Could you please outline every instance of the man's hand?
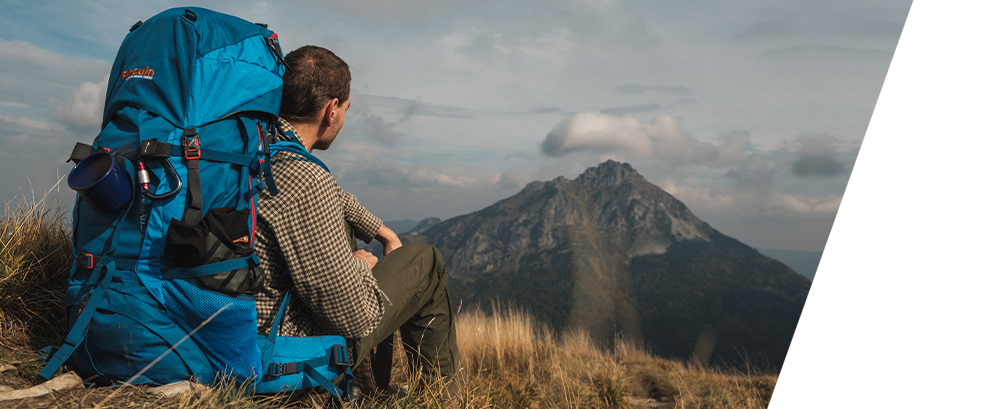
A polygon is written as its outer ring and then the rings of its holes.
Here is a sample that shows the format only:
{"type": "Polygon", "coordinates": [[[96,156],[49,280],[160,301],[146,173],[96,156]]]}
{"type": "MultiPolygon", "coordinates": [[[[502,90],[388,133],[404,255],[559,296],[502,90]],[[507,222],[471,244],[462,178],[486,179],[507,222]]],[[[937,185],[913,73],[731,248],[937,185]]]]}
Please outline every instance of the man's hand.
{"type": "Polygon", "coordinates": [[[378,261],[377,257],[376,257],[371,253],[365,250],[358,250],[353,253],[353,256],[365,262],[372,269],[374,268],[378,261]]]}
{"type": "Polygon", "coordinates": [[[383,256],[388,255],[392,251],[402,246],[402,244],[395,232],[387,226],[383,224],[377,233],[375,238],[383,245],[384,251],[383,256]]]}

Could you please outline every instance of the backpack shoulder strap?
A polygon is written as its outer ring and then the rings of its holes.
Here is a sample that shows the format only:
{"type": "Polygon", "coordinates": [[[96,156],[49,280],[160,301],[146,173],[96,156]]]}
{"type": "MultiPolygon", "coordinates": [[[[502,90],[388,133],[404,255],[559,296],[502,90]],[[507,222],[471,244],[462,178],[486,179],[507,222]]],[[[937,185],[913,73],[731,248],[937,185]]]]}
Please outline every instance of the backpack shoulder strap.
{"type": "MultiPolygon", "coordinates": [[[[329,172],[329,168],[319,159],[313,155],[302,145],[296,142],[288,141],[279,141],[271,144],[270,151],[272,156],[278,152],[288,152],[300,156],[304,159],[316,164],[323,168],[325,171],[329,172]]],[[[271,162],[274,163],[290,160],[303,160],[296,158],[291,158],[287,159],[281,159],[271,162]]]]}

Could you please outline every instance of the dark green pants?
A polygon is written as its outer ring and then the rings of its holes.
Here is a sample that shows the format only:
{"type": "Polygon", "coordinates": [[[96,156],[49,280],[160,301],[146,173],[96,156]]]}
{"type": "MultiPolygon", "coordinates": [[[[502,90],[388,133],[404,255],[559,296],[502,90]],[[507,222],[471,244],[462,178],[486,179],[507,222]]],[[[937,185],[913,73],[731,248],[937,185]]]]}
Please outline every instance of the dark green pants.
{"type": "Polygon", "coordinates": [[[384,300],[384,315],[380,323],[371,334],[354,342],[354,354],[357,363],[377,345],[398,330],[411,366],[419,368],[425,378],[432,379],[438,374],[450,380],[457,372],[460,364],[460,355],[457,347],[455,323],[447,282],[448,272],[441,254],[437,248],[423,244],[407,244],[384,257],[373,269],[374,276],[388,300],[384,300]]]}

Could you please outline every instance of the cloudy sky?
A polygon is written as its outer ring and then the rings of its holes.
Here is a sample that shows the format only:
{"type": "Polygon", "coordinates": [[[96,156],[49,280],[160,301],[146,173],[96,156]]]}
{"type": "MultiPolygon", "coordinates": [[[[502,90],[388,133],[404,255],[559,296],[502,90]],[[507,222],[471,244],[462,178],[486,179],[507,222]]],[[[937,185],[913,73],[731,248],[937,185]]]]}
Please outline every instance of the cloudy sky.
{"type": "MultiPolygon", "coordinates": [[[[823,249],[910,6],[910,0],[818,1],[792,0],[712,1],[566,0],[483,2],[377,0],[365,2],[331,1],[246,2],[210,0],[198,5],[267,24],[279,34],[285,52],[310,43],[330,48],[349,63],[353,72],[352,105],[343,131],[329,151],[319,153],[344,187],[384,220],[446,218],[478,210],[519,191],[528,182],[575,175],[607,159],[629,162],[650,181],[682,200],[700,217],[721,231],[754,247],[814,251],[823,249]]],[[[115,1],[1,1],[0,31],[0,196],[10,201],[32,186],[37,195],[72,168],[64,162],[76,140],[90,142],[97,135],[110,65],[130,25],[168,8],[190,3],[115,1]]]]}

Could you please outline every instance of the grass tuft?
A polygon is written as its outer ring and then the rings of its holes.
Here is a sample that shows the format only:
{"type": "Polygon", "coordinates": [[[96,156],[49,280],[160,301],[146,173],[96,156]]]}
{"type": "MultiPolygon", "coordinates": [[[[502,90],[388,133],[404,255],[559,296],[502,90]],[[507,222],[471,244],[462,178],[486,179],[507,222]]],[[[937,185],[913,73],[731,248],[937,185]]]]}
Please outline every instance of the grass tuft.
{"type": "Polygon", "coordinates": [[[37,348],[58,342],[66,332],[66,315],[63,302],[69,270],[73,259],[71,237],[67,229],[65,216],[49,205],[50,190],[40,198],[36,198],[33,193],[25,194],[18,200],[5,201],[5,213],[0,221],[0,346],[11,349],[26,346],[37,348]]]}

